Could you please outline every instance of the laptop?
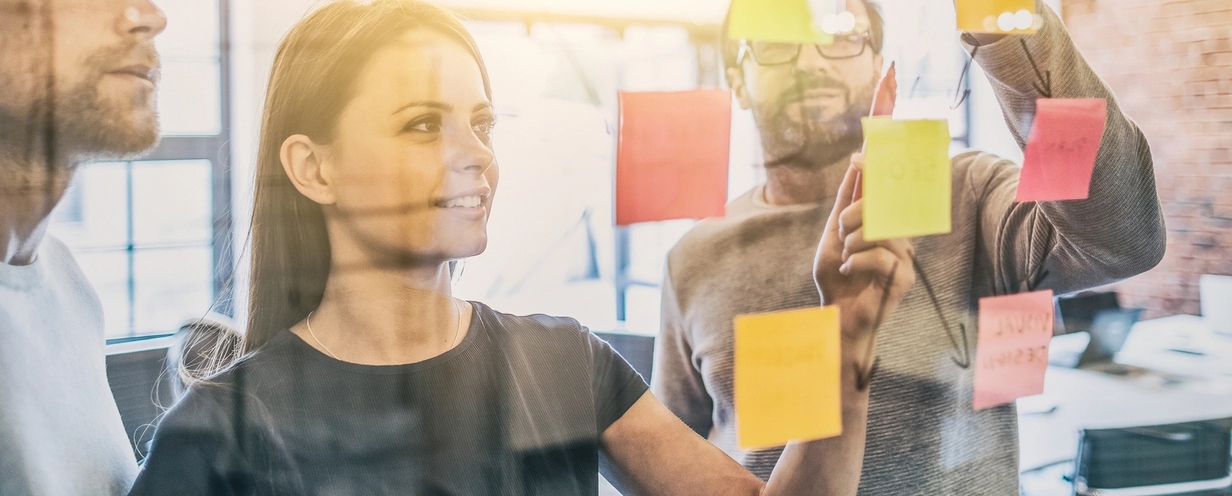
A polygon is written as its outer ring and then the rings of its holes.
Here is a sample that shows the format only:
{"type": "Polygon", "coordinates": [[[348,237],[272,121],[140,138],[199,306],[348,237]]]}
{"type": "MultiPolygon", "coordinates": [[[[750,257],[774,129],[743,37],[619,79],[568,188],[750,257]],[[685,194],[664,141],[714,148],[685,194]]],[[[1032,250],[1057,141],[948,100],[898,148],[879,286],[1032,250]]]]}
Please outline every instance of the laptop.
{"type": "Polygon", "coordinates": [[[1079,358],[1076,367],[1082,369],[1098,371],[1118,375],[1126,375],[1134,371],[1134,368],[1118,364],[1113,361],[1113,357],[1124,345],[1130,332],[1141,316],[1143,308],[1104,310],[1097,313],[1091,324],[1089,344],[1079,358]]]}

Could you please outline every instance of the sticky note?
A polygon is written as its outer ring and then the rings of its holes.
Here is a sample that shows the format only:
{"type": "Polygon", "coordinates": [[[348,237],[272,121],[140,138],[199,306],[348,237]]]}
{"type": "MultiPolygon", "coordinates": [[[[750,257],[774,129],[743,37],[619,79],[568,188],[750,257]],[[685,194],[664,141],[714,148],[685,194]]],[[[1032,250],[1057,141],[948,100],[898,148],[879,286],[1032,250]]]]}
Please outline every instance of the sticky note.
{"type": "Polygon", "coordinates": [[[1107,108],[1106,99],[1037,99],[1037,111],[1028,140],[1016,200],[1020,202],[1086,199],[1089,194],[1090,181],[1106,124],[1107,108]]]}
{"type": "Polygon", "coordinates": [[[814,21],[822,15],[834,12],[814,12],[807,0],[733,0],[730,9],[730,21],[728,35],[731,39],[742,39],[775,42],[814,44],[833,44],[833,36],[820,29],[820,23],[814,21]]]}
{"type": "Polygon", "coordinates": [[[863,119],[866,143],[864,171],[862,175],[864,207],[864,238],[869,241],[946,233],[951,231],[951,164],[948,154],[950,139],[948,124],[945,120],[895,120],[889,117],[868,117],[863,119]]]}
{"type": "Polygon", "coordinates": [[[724,215],[727,195],[731,117],[731,98],[728,90],[710,89],[681,92],[626,92],[619,95],[620,118],[616,167],[616,224],[624,226],[636,223],[687,218],[719,217],[724,215]]]}
{"type": "Polygon", "coordinates": [[[978,332],[974,384],[974,409],[979,410],[1011,402],[1018,398],[1042,393],[1048,360],[1048,347],[1053,334],[1054,320],[1053,291],[1047,290],[1012,295],[981,298],[979,302],[978,332]]]}
{"type": "Polygon", "coordinates": [[[958,28],[963,31],[978,33],[1033,33],[1037,31],[1040,19],[1036,11],[1035,0],[956,0],[956,5],[958,28]]]}
{"type": "Polygon", "coordinates": [[[734,402],[736,411],[737,443],[742,450],[781,446],[792,440],[813,440],[836,436],[842,433],[840,374],[841,361],[839,311],[837,306],[735,316],[734,373],[734,402]]]}

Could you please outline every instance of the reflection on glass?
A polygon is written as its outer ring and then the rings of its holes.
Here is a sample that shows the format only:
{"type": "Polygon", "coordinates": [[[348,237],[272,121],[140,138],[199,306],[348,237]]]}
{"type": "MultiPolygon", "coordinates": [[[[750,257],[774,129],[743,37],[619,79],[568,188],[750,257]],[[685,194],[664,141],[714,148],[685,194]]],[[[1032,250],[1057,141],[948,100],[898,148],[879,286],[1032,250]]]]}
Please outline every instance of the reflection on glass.
{"type": "Polygon", "coordinates": [[[158,105],[163,135],[184,135],[207,136],[218,135],[221,131],[220,92],[220,75],[218,60],[163,60],[162,77],[159,87],[158,105]]]}
{"type": "Polygon", "coordinates": [[[161,57],[165,59],[192,58],[201,59],[216,59],[219,55],[219,9],[217,0],[159,0],[157,4],[167,17],[168,28],[155,39],[161,57]]]}
{"type": "Polygon", "coordinates": [[[211,164],[207,160],[191,161],[162,161],[134,162],[132,171],[133,195],[133,232],[134,244],[140,249],[143,245],[180,243],[209,244],[212,236],[211,213],[211,164]]]}
{"type": "Polygon", "coordinates": [[[125,163],[96,163],[82,167],[64,198],[56,208],[50,230],[52,234],[63,241],[73,250],[85,250],[105,248],[124,248],[127,242],[127,198],[128,192],[125,163]]]}
{"type": "Polygon", "coordinates": [[[135,296],[134,307],[134,332],[164,332],[174,330],[186,319],[203,316],[210,307],[212,296],[212,249],[208,246],[191,248],[138,250],[134,255],[135,296]]]}

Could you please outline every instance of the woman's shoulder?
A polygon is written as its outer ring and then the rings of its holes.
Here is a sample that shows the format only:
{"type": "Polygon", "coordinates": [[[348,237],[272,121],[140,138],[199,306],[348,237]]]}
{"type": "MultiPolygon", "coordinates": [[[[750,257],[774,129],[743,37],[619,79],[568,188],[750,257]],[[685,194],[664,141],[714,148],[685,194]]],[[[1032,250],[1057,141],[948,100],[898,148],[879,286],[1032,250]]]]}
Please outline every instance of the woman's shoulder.
{"type": "Polygon", "coordinates": [[[517,315],[498,311],[481,302],[471,302],[475,309],[476,316],[481,319],[481,323],[490,331],[518,338],[537,339],[586,338],[592,333],[575,318],[542,314],[517,315]]]}
{"type": "Polygon", "coordinates": [[[283,332],[259,349],[245,353],[229,364],[203,378],[193,381],[184,394],[167,414],[171,415],[177,410],[204,411],[223,409],[231,409],[231,404],[236,402],[236,396],[241,391],[248,395],[260,395],[261,387],[277,380],[288,361],[293,360],[293,349],[287,342],[288,332],[283,332]]]}
{"type": "Polygon", "coordinates": [[[475,316],[480,319],[485,331],[503,354],[513,362],[524,364],[527,370],[535,370],[536,374],[565,373],[576,374],[576,370],[591,367],[598,351],[602,349],[604,343],[577,320],[569,317],[558,317],[541,314],[515,315],[494,310],[481,303],[473,303],[476,307],[475,316]]]}

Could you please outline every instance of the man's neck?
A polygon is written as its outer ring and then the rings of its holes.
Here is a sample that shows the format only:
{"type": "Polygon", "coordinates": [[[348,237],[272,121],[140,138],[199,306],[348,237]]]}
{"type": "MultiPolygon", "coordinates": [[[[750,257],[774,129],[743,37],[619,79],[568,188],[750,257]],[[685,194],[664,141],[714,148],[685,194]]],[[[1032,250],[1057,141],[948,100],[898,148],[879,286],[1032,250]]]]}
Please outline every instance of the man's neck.
{"type": "Polygon", "coordinates": [[[835,198],[850,161],[850,157],[846,157],[838,162],[807,168],[788,165],[782,165],[766,168],[767,178],[764,191],[766,202],[772,205],[782,206],[802,204],[825,203],[835,198]]]}
{"type": "Polygon", "coordinates": [[[11,265],[28,265],[34,262],[40,245],[50,224],[51,212],[64,194],[71,180],[74,167],[53,166],[49,167],[45,164],[22,163],[0,159],[0,263],[11,265]]]}

